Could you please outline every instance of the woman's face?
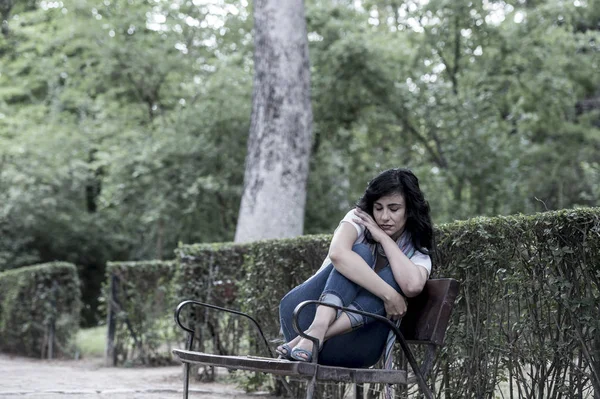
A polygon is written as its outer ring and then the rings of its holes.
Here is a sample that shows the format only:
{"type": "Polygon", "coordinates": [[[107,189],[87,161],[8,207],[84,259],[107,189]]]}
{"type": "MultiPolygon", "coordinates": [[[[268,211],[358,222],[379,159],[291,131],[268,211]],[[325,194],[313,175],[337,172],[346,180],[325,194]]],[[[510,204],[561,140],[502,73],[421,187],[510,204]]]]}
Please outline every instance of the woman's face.
{"type": "Polygon", "coordinates": [[[381,197],[373,203],[373,214],[375,221],[383,231],[387,233],[392,238],[396,240],[400,237],[404,230],[407,218],[406,207],[404,198],[401,194],[397,193],[381,197]]]}

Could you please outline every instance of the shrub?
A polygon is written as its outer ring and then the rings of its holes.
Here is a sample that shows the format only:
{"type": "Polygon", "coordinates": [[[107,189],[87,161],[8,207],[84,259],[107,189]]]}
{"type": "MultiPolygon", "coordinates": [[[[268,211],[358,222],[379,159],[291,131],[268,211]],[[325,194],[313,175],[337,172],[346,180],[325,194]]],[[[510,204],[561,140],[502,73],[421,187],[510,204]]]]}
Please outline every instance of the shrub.
{"type": "MultiPolygon", "coordinates": [[[[180,300],[191,299],[227,308],[239,309],[238,299],[238,282],[242,279],[243,273],[242,267],[244,255],[247,250],[246,246],[227,243],[221,244],[208,244],[186,245],[180,246],[176,251],[179,266],[176,278],[176,295],[180,300]]],[[[195,325],[196,333],[195,349],[203,351],[210,351],[221,354],[230,354],[239,352],[241,347],[244,343],[241,337],[245,330],[246,321],[238,317],[212,310],[196,307],[190,308],[181,314],[185,324],[195,325]]],[[[211,370],[210,379],[214,377],[211,370]]],[[[184,332],[179,330],[182,337],[184,332]]]]}
{"type": "Polygon", "coordinates": [[[58,262],[20,268],[0,273],[0,350],[12,353],[41,358],[72,354],[72,345],[79,326],[81,303],[80,285],[76,268],[73,264],[58,262]]]}
{"type": "Polygon", "coordinates": [[[141,261],[137,262],[109,262],[106,269],[107,281],[104,290],[107,301],[109,338],[107,344],[108,363],[117,364],[136,364],[153,365],[169,363],[171,359],[171,347],[175,341],[172,313],[175,306],[173,296],[173,278],[175,271],[175,261],[141,261]]]}
{"type": "Polygon", "coordinates": [[[441,383],[441,393],[456,398],[492,398],[497,396],[502,385],[525,398],[585,397],[592,386],[600,395],[600,342],[598,338],[600,305],[600,208],[551,212],[529,216],[482,218],[441,226],[438,236],[438,268],[435,274],[456,278],[462,285],[444,347],[434,375],[441,383]]]}

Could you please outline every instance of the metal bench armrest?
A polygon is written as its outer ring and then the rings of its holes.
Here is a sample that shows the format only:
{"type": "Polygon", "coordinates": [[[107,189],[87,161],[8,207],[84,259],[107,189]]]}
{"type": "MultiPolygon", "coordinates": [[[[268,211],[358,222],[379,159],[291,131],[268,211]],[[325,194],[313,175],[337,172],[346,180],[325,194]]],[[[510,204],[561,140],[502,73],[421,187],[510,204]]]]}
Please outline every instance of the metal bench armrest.
{"type": "Polygon", "coordinates": [[[195,331],[192,329],[183,325],[180,319],[180,314],[183,308],[189,305],[195,305],[229,313],[245,317],[251,320],[257,329],[266,347],[270,357],[274,357],[262,330],[259,324],[254,318],[247,314],[239,311],[221,307],[193,300],[187,300],[180,303],[175,309],[174,318],[177,325],[189,334],[186,350],[192,351],[192,347],[195,331]]]}

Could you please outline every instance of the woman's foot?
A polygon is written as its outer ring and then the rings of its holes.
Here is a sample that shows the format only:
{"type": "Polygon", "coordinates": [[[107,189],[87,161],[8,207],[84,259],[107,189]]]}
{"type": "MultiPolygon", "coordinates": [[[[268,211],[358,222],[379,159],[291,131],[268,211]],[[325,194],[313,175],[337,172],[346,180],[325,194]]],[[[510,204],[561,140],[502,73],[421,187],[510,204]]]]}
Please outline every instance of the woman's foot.
{"type": "Polygon", "coordinates": [[[292,360],[291,354],[292,352],[292,347],[285,343],[283,344],[278,346],[275,351],[278,355],[278,359],[283,359],[292,360]]]}
{"type": "Polygon", "coordinates": [[[298,336],[289,342],[278,346],[275,351],[279,356],[279,358],[287,359],[289,360],[293,360],[291,356],[292,351],[295,346],[297,345],[301,338],[302,337],[298,336]]]}
{"type": "MultiPolygon", "coordinates": [[[[335,309],[322,306],[318,306],[316,310],[315,318],[307,330],[305,330],[305,334],[315,338],[318,340],[318,350],[320,350],[323,344],[325,336],[331,323],[335,320],[336,314],[335,309]]],[[[289,352],[290,357],[294,360],[309,362],[312,360],[313,350],[313,341],[298,336],[287,344],[292,349],[291,353],[289,352]]]]}
{"type": "MultiPolygon", "coordinates": [[[[297,344],[293,348],[291,352],[290,357],[294,360],[308,362],[312,361],[314,346],[312,341],[308,339],[301,338],[297,344]]],[[[320,350],[323,344],[326,331],[326,329],[318,328],[313,328],[306,331],[305,330],[305,334],[309,335],[318,339],[318,350],[320,350]]]]}
{"type": "Polygon", "coordinates": [[[304,362],[311,363],[313,359],[313,352],[300,348],[294,348],[291,353],[291,359],[294,360],[304,362]]]}

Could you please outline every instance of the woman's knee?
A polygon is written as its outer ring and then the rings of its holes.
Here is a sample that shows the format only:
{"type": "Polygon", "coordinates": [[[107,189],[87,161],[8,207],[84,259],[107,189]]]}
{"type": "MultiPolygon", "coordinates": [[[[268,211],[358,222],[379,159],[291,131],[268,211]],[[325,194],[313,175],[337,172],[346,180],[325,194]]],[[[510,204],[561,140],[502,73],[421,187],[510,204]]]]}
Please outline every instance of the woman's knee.
{"type": "Polygon", "coordinates": [[[361,243],[360,244],[356,244],[352,247],[352,251],[358,254],[369,266],[373,266],[374,264],[374,259],[373,254],[371,249],[367,244],[361,243]]]}

